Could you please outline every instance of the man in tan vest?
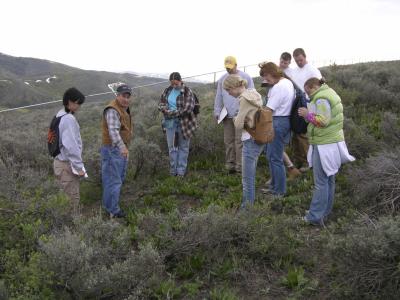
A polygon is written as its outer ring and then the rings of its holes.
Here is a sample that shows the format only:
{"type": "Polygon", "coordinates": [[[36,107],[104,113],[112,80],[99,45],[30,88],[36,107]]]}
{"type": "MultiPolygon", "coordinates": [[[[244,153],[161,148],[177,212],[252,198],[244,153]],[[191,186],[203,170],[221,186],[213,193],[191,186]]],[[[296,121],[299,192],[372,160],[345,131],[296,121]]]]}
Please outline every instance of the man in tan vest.
{"type": "Polygon", "coordinates": [[[105,210],[109,213],[111,218],[121,218],[126,216],[119,206],[119,200],[121,188],[125,178],[127,168],[129,151],[128,148],[132,137],[133,127],[132,120],[129,107],[132,91],[130,87],[126,85],[122,85],[117,88],[117,97],[107,105],[103,112],[102,125],[102,145],[101,149],[102,165],[102,175],[103,195],[102,199],[105,210]]]}

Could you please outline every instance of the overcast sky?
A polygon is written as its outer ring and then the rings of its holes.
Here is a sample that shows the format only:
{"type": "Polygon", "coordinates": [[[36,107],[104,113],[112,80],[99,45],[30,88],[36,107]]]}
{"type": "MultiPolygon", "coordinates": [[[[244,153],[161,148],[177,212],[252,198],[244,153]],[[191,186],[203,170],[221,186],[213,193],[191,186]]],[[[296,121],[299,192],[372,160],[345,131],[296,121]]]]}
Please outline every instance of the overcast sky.
{"type": "Polygon", "coordinates": [[[400,0],[281,0],[277,1],[261,0],[224,1],[214,0],[147,0],[143,1],[103,0],[38,0],[34,1],[2,0],[0,14],[0,52],[11,55],[41,58],[59,62],[84,69],[165,73],[179,71],[186,76],[223,69],[223,60],[226,55],[236,55],[239,65],[253,64],[266,60],[277,61],[282,51],[292,52],[296,47],[303,47],[309,59],[319,65],[331,62],[385,60],[400,59],[400,44],[398,31],[400,27],[400,0]]]}

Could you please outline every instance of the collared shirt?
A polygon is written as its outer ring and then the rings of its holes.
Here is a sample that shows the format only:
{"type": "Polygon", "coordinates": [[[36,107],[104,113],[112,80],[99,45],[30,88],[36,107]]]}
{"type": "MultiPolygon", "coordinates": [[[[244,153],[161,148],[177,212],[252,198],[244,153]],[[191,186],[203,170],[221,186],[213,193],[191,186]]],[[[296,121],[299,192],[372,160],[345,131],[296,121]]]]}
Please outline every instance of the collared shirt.
{"type": "Polygon", "coordinates": [[[116,146],[120,149],[122,149],[126,148],[126,147],[123,141],[119,132],[121,127],[120,117],[118,113],[115,109],[111,108],[108,108],[105,113],[105,117],[107,124],[108,129],[110,138],[112,142],[112,146],[116,146]]]}

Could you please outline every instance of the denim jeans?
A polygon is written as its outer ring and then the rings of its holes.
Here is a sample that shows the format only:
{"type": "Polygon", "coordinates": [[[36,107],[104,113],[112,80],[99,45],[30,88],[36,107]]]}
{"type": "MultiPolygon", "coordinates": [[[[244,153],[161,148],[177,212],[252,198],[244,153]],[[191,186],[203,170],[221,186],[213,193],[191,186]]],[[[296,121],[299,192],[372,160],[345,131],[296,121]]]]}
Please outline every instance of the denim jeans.
{"type": "Polygon", "coordinates": [[[255,179],[257,163],[259,155],[261,154],[264,148],[264,145],[260,145],[256,143],[252,138],[247,140],[243,141],[242,156],[242,181],[243,191],[241,208],[245,208],[247,204],[248,205],[253,205],[255,200],[255,179]]]}
{"type": "Polygon", "coordinates": [[[327,176],[322,167],[321,161],[319,153],[317,146],[314,145],[313,148],[312,159],[314,182],[314,187],[312,200],[310,206],[309,211],[306,215],[306,219],[310,222],[318,224],[323,224],[323,219],[329,215],[332,211],[335,189],[335,175],[327,176]]]}
{"type": "Polygon", "coordinates": [[[104,208],[106,209],[106,211],[112,214],[116,214],[120,212],[119,201],[121,188],[125,178],[127,167],[128,160],[122,156],[118,147],[106,146],[101,146],[102,168],[102,175],[103,195],[102,199],[104,208]]]}
{"type": "Polygon", "coordinates": [[[273,194],[280,195],[284,195],[286,192],[286,175],[285,166],[283,160],[283,154],[285,145],[289,143],[290,137],[290,124],[289,117],[273,117],[273,125],[275,133],[275,136],[272,142],[266,145],[266,155],[269,165],[270,174],[271,178],[271,189],[273,194]]]}
{"type": "Polygon", "coordinates": [[[185,139],[182,133],[180,119],[177,118],[173,120],[167,120],[169,121],[166,126],[166,130],[167,142],[169,151],[170,165],[170,174],[174,176],[177,175],[185,175],[187,167],[187,163],[189,152],[189,147],[190,139],[185,139]]]}

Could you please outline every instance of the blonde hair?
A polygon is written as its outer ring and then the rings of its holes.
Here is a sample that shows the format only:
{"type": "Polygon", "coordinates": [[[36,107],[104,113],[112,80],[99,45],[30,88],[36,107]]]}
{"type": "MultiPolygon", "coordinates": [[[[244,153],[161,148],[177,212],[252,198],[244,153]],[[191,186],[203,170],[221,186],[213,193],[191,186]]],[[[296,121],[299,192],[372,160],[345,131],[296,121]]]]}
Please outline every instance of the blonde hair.
{"type": "Polygon", "coordinates": [[[232,75],[227,76],[223,83],[223,88],[226,90],[243,86],[243,87],[247,88],[247,80],[244,79],[239,76],[240,75],[234,74],[230,74],[232,75]]]}

